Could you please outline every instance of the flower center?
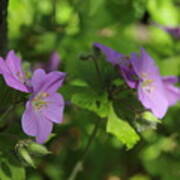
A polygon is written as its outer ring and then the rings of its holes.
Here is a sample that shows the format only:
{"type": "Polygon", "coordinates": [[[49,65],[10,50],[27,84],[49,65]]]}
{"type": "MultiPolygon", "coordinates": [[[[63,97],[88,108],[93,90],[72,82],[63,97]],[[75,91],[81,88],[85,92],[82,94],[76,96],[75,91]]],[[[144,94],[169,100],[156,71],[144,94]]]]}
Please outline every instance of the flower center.
{"type": "Polygon", "coordinates": [[[32,103],[34,109],[39,110],[47,106],[48,103],[47,102],[45,98],[49,96],[49,94],[47,93],[44,92],[40,93],[36,96],[33,98],[32,103]]]}
{"type": "Polygon", "coordinates": [[[148,74],[147,73],[143,73],[141,74],[142,80],[142,86],[146,92],[147,91],[149,93],[150,93],[155,89],[154,82],[153,84],[154,80],[153,79],[149,79],[148,74]]]}
{"type": "Polygon", "coordinates": [[[151,79],[146,79],[148,80],[144,80],[142,83],[142,85],[143,87],[152,86],[153,80],[151,79]]]}
{"type": "Polygon", "coordinates": [[[16,75],[19,80],[23,83],[25,82],[24,76],[19,72],[17,72],[16,75]]]}
{"type": "Polygon", "coordinates": [[[151,79],[147,79],[142,82],[142,86],[148,93],[152,92],[155,88],[155,86],[153,84],[153,80],[151,79]]]}

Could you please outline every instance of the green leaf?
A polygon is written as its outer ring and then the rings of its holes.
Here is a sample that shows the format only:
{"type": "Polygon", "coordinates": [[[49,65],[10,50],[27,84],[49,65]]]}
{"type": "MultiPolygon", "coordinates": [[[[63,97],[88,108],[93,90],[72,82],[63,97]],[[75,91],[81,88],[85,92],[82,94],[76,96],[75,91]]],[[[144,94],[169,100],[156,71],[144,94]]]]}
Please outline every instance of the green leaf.
{"type": "Polygon", "coordinates": [[[178,25],[178,18],[179,11],[178,13],[178,8],[174,5],[172,0],[149,0],[147,6],[149,12],[150,12],[152,19],[161,24],[174,26],[178,25]]]}
{"type": "Polygon", "coordinates": [[[9,156],[7,160],[5,153],[2,158],[1,156],[0,159],[1,157],[0,161],[1,159],[0,166],[0,179],[5,180],[23,180],[27,179],[25,177],[25,168],[14,162],[14,158],[13,160],[12,155],[9,156]]]}
{"type": "Polygon", "coordinates": [[[11,178],[7,176],[1,168],[0,169],[0,179],[5,180],[11,180],[11,178]]]}
{"type": "Polygon", "coordinates": [[[26,179],[25,176],[25,168],[21,166],[16,166],[12,164],[8,163],[8,165],[11,171],[12,175],[12,180],[25,180],[26,179]]]}
{"type": "Polygon", "coordinates": [[[108,103],[108,98],[106,93],[102,94],[97,94],[96,92],[89,90],[85,90],[87,91],[82,91],[81,93],[77,93],[72,96],[72,103],[75,104],[80,107],[87,110],[95,112],[96,114],[102,118],[107,117],[109,109],[108,103]]]}
{"type": "Polygon", "coordinates": [[[128,149],[131,149],[140,139],[140,138],[136,132],[130,125],[128,122],[123,120],[118,117],[114,111],[112,104],[110,107],[109,117],[108,115],[108,120],[107,124],[106,129],[107,132],[112,134],[118,138],[123,144],[125,144],[128,149]]]}

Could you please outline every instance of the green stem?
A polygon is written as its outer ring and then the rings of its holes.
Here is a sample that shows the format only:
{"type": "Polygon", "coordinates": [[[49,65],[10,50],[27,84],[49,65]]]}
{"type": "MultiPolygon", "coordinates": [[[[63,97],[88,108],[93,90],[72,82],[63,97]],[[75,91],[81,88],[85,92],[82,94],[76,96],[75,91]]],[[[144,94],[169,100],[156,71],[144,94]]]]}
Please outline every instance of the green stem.
{"type": "Polygon", "coordinates": [[[98,75],[100,81],[104,80],[102,78],[102,77],[100,69],[96,58],[93,58],[93,61],[98,75]]]}
{"type": "Polygon", "coordinates": [[[83,170],[83,164],[86,157],[89,151],[89,149],[93,142],[96,136],[101,123],[102,119],[99,119],[95,125],[94,129],[93,130],[86,146],[84,151],[83,152],[81,157],[80,160],[78,160],[73,169],[68,179],[69,180],[75,180],[79,172],[83,170]]]}
{"type": "Polygon", "coordinates": [[[10,105],[12,106],[9,106],[5,112],[4,112],[0,118],[0,122],[5,118],[14,107],[14,105],[10,105]]]}
{"type": "MultiPolygon", "coordinates": [[[[6,116],[8,116],[9,113],[13,110],[14,106],[15,105],[12,105],[8,107],[8,109],[4,112],[0,118],[0,122],[2,122],[6,116]]],[[[5,124],[4,122],[3,124],[0,128],[0,132],[2,132],[6,129],[8,128],[9,124],[9,123],[7,120],[5,124]]]]}
{"type": "MultiPolygon", "coordinates": [[[[18,101],[8,107],[6,111],[2,114],[0,118],[0,122],[2,122],[9,114],[16,106],[18,104],[22,103],[22,99],[21,101],[18,101]]],[[[0,132],[2,132],[9,127],[9,125],[11,121],[7,121],[2,125],[4,126],[0,127],[0,132]]]]}

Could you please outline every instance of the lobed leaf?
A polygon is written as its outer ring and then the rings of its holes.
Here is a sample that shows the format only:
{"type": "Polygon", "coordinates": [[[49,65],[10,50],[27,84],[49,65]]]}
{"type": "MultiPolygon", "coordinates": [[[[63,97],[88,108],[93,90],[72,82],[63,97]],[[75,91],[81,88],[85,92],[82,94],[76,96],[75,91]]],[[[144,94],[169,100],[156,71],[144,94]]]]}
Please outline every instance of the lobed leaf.
{"type": "Polygon", "coordinates": [[[82,91],[81,93],[77,93],[72,96],[72,103],[75,104],[80,107],[87,110],[92,111],[102,118],[107,117],[109,109],[108,103],[108,98],[106,93],[98,95],[93,91],[82,91]]]}
{"type": "Polygon", "coordinates": [[[107,132],[112,134],[118,138],[123,144],[125,144],[128,149],[131,149],[140,139],[140,138],[136,132],[133,128],[128,122],[123,120],[118,117],[114,111],[113,107],[111,104],[109,113],[108,117],[108,121],[107,123],[106,130],[107,132]]]}

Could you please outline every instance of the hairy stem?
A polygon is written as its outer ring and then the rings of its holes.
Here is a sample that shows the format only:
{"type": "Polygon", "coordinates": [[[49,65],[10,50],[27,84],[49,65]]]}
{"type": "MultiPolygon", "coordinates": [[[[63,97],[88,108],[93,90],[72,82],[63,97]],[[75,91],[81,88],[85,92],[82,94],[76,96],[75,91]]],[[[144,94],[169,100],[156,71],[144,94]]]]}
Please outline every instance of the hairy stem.
{"type": "MultiPolygon", "coordinates": [[[[14,105],[10,105],[12,106],[9,106],[5,112],[4,112],[0,118],[0,122],[2,122],[6,117],[6,115],[7,117],[9,113],[14,109],[14,105]]],[[[2,132],[8,127],[8,123],[6,121],[5,125],[4,123],[2,127],[0,127],[0,132],[2,132]]]]}
{"type": "Polygon", "coordinates": [[[87,144],[81,157],[75,165],[68,179],[69,180],[75,180],[79,172],[83,170],[83,164],[86,157],[89,151],[89,149],[95,138],[97,134],[100,124],[100,123],[102,120],[103,119],[99,119],[95,125],[93,130],[91,134],[87,144]]]}
{"type": "Polygon", "coordinates": [[[7,31],[8,31],[7,24],[7,20],[8,8],[8,4],[9,0],[0,0],[0,49],[1,55],[5,56],[4,55],[6,54],[8,41],[7,34],[8,34],[7,31]]]}

